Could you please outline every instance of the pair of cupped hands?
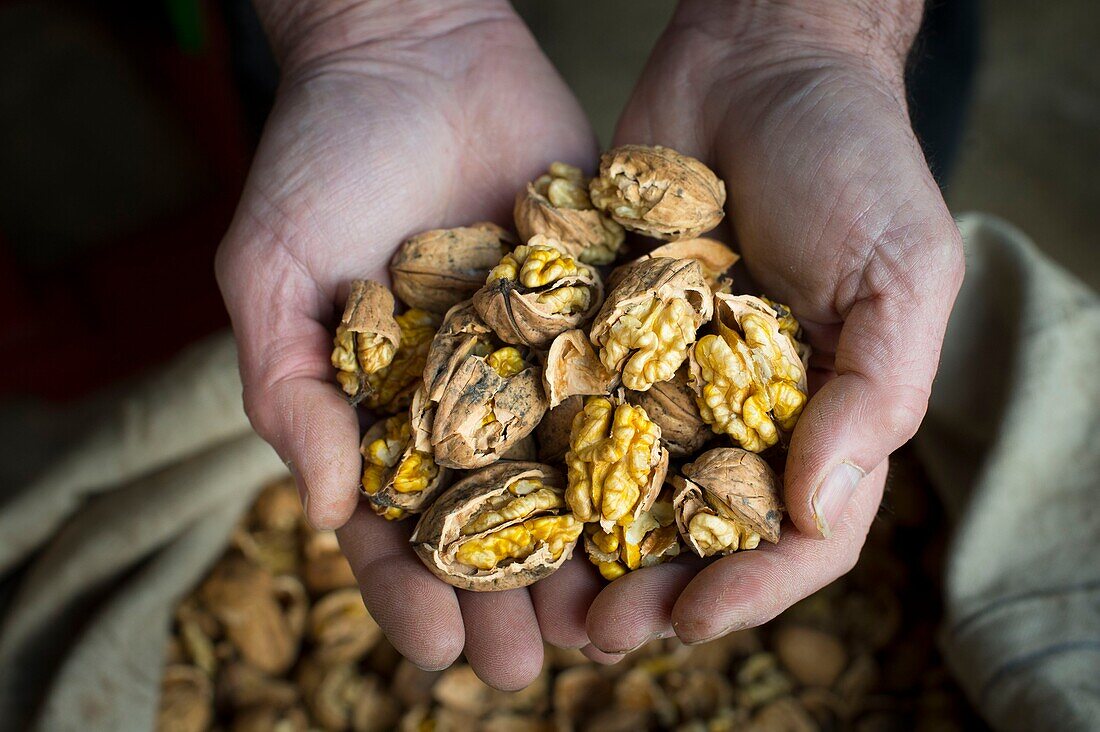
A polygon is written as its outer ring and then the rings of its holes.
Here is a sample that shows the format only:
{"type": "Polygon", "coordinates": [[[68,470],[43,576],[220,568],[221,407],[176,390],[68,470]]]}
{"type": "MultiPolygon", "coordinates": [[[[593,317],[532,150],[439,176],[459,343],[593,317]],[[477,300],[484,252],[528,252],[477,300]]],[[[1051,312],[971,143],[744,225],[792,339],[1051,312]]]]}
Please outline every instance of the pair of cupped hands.
{"type": "Polygon", "coordinates": [[[292,469],[312,525],[337,530],[370,612],[397,649],[418,666],[442,669],[463,652],[479,677],[499,689],[521,689],[541,672],[544,640],[608,664],[653,638],[673,636],[692,644],[763,623],[852,568],[883,494],[888,455],[914,434],[925,412],[946,324],[964,270],[960,237],[910,127],[903,82],[904,59],[920,20],[920,2],[682,2],[654,50],[618,123],[614,143],[662,144],[703,160],[726,182],[731,236],[762,291],[793,308],[814,350],[810,400],[794,432],[786,462],[784,498],[788,517],[780,543],[710,561],[689,558],[635,571],[607,585],[580,551],[555,574],[529,588],[483,594],[456,590],[428,572],[407,543],[414,521],[385,522],[359,501],[359,422],[335,384],[329,359],[333,326],[351,279],[386,279],[386,264],[401,240],[420,231],[487,220],[508,223],[515,193],[557,159],[593,170],[597,143],[582,109],[509,3],[501,0],[299,3],[269,0],[257,4],[282,68],[282,82],[236,215],[217,257],[217,272],[238,340],[246,410],[254,426],[292,469]]]}

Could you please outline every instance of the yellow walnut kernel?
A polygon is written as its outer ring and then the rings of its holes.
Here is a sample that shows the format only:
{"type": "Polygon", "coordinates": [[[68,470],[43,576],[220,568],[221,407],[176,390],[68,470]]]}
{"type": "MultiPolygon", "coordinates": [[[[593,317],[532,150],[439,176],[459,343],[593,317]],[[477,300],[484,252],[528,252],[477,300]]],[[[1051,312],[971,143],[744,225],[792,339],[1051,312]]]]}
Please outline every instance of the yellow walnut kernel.
{"type": "Polygon", "coordinates": [[[605,579],[612,580],[625,573],[646,566],[652,566],[671,559],[680,553],[681,546],[670,492],[664,492],[649,510],[641,512],[629,526],[614,526],[608,531],[596,525],[587,525],[585,546],[590,560],[595,564],[605,579]]]}
{"type": "Polygon", "coordinates": [[[761,536],[749,527],[732,519],[709,513],[700,512],[693,516],[688,525],[688,532],[705,557],[720,553],[754,549],[760,544],[761,536]]]}
{"type": "Polygon", "coordinates": [[[548,172],[529,184],[517,196],[514,213],[517,229],[524,240],[540,234],[555,238],[564,245],[568,253],[586,264],[602,265],[612,262],[624,240],[625,234],[623,227],[595,209],[589,195],[589,181],[578,167],[559,162],[550,165],[548,172]]]}
{"type": "Polygon", "coordinates": [[[550,201],[555,207],[568,209],[583,210],[592,208],[587,187],[587,181],[580,168],[560,162],[555,162],[550,165],[547,173],[537,179],[534,184],[536,190],[550,201]]]}
{"type": "Polygon", "coordinates": [[[777,319],[768,311],[745,307],[731,317],[732,326],[723,320],[719,323],[719,334],[705,336],[696,344],[694,353],[700,382],[698,404],[703,420],[712,426],[714,432],[727,434],[744,449],[758,453],[778,443],[781,431],[791,432],[806,402],[804,366],[793,350],[793,341],[781,332],[777,319]]]}
{"type": "Polygon", "coordinates": [[[395,318],[400,328],[400,342],[390,365],[366,376],[367,395],[362,403],[369,408],[385,412],[396,412],[408,407],[412,393],[421,380],[431,342],[440,324],[439,317],[427,311],[413,308],[395,318]]]}
{"type": "Polygon", "coordinates": [[[508,378],[517,374],[524,370],[527,366],[520,353],[515,347],[504,347],[490,353],[486,358],[488,364],[503,378],[508,378]]]}
{"type": "Polygon", "coordinates": [[[411,539],[415,551],[434,574],[453,586],[475,591],[500,590],[526,586],[552,573],[568,559],[583,529],[583,524],[570,514],[563,503],[564,476],[549,465],[518,461],[501,461],[471,473],[440,496],[422,517],[411,539]]]}
{"type": "Polygon", "coordinates": [[[394,301],[392,293],[382,284],[366,280],[355,280],[352,285],[345,309],[333,339],[334,348],[331,355],[331,363],[337,370],[337,379],[343,390],[354,403],[362,399],[364,385],[367,377],[387,367],[394,357],[400,337],[399,325],[393,317],[394,301]]]}
{"type": "MultiPolygon", "coordinates": [[[[405,454],[412,437],[408,415],[398,415],[385,420],[385,434],[367,445],[364,451],[365,466],[361,482],[365,493],[372,496],[378,493],[392,476],[393,490],[399,493],[415,493],[425,490],[438,475],[438,467],[429,455],[415,450],[405,454]]],[[[399,518],[404,516],[404,510],[379,506],[377,511],[387,518],[399,518]]]]}
{"type": "Polygon", "coordinates": [[[581,521],[599,521],[606,530],[615,525],[629,525],[638,513],[648,508],[662,480],[667,463],[667,453],[660,446],[660,430],[648,417],[643,409],[627,404],[614,404],[607,397],[591,397],[575,418],[571,430],[570,449],[565,458],[568,469],[567,505],[581,521]]]}
{"type": "Polygon", "coordinates": [[[587,310],[591,302],[590,286],[553,286],[564,278],[577,278],[579,270],[576,260],[549,244],[522,245],[503,257],[500,264],[492,270],[487,280],[490,285],[500,280],[514,281],[529,289],[545,289],[535,297],[539,304],[549,306],[549,313],[572,314],[587,310]]]}
{"type": "Polygon", "coordinates": [[[600,350],[600,360],[607,369],[614,370],[626,359],[622,367],[622,383],[626,388],[637,391],[645,391],[655,383],[671,379],[686,357],[688,347],[695,339],[695,325],[692,311],[685,300],[675,299],[665,302],[655,298],[628,308],[611,327],[607,338],[600,350]]]}

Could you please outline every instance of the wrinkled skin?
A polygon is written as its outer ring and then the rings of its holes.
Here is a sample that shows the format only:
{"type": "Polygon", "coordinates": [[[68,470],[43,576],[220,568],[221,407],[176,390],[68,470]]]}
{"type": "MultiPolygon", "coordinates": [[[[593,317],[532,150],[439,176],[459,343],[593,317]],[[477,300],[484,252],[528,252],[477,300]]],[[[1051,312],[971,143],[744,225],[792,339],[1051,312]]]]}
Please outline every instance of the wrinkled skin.
{"type": "Polygon", "coordinates": [[[873,19],[856,3],[824,3],[776,6],[683,2],[656,50],[620,120],[616,142],[663,143],[707,162],[727,184],[729,220],[747,267],[764,292],[790,306],[802,322],[815,353],[810,379],[812,396],[794,432],[786,467],[784,500],[791,520],[778,544],[709,562],[664,565],[633,573],[602,590],[586,614],[587,637],[605,652],[624,652],[651,637],[675,633],[685,642],[697,642],[764,622],[847,571],[854,564],[881,499],[888,455],[914,434],[924,414],[949,312],[963,272],[960,238],[910,128],[901,77],[905,52],[919,24],[919,3],[882,3],[873,19]],[[818,487],[840,462],[857,466],[858,484],[831,499],[818,487]]]}
{"type": "Polygon", "coordinates": [[[382,5],[327,15],[328,21],[285,23],[297,30],[281,43],[274,13],[264,11],[283,59],[284,81],[235,220],[219,254],[218,273],[240,345],[246,407],[255,426],[293,467],[314,525],[344,527],[339,533],[373,616],[399,650],[422,667],[446,667],[462,650],[486,683],[515,689],[533,680],[541,668],[541,638],[608,663],[651,638],[675,633],[690,643],[763,622],[852,567],[881,497],[888,454],[912,435],[924,413],[948,313],[963,273],[959,237],[909,126],[901,80],[902,60],[919,22],[920,2],[900,0],[875,6],[837,1],[774,5],[684,1],[656,49],[621,120],[615,142],[662,143],[706,161],[728,185],[727,211],[746,263],[765,291],[796,311],[816,352],[814,394],[793,435],[785,499],[792,521],[780,543],[706,564],[691,558],[633,572],[606,587],[582,556],[529,589],[480,594],[457,592],[431,575],[407,547],[408,525],[383,521],[355,503],[358,468],[355,416],[331,381],[328,347],[339,285],[358,277],[379,275],[397,243],[416,231],[491,218],[505,222],[514,193],[556,159],[588,166],[596,159],[592,138],[574,101],[505,2],[471,3],[419,19],[427,3],[403,4],[400,21],[369,22],[382,5]],[[814,510],[814,495],[829,469],[843,459],[866,474],[853,493],[814,510]],[[383,28],[392,40],[361,38],[372,28],[383,28]]]}
{"type": "Polygon", "coordinates": [[[407,545],[413,522],[386,523],[357,500],[359,426],[353,409],[342,400],[328,361],[333,327],[352,279],[367,277],[386,282],[385,265],[402,240],[420,231],[491,219],[507,225],[516,192],[556,159],[587,166],[598,157],[594,137],[580,108],[506,1],[456,3],[444,11],[437,2],[366,3],[336,14],[335,3],[321,3],[319,14],[310,17],[311,3],[257,2],[282,67],[283,80],[236,215],[219,253],[216,272],[238,337],[246,408],[255,428],[271,443],[295,474],[311,524],[321,528],[343,527],[339,533],[372,614],[397,648],[419,666],[446,667],[464,650],[478,673],[493,686],[518,689],[533,680],[542,666],[542,640],[531,597],[526,588],[499,593],[460,593],[431,575],[407,545]]]}

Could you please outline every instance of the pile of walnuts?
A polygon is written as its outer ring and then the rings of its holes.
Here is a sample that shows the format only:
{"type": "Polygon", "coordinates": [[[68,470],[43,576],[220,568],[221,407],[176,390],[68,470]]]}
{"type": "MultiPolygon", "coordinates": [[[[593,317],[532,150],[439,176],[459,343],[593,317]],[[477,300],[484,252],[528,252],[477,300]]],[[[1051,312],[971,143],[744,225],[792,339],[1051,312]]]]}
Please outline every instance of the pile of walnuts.
{"type": "Polygon", "coordinates": [[[785,447],[806,402],[809,349],[789,308],[756,294],[739,292],[730,272],[739,257],[722,242],[696,237],[720,224],[725,200],[725,185],[701,162],[664,147],[627,145],[603,154],[597,177],[587,181],[579,169],[559,162],[517,195],[513,216],[520,239],[492,223],[424,232],[404,242],[390,264],[393,292],[375,281],[355,281],[336,334],[332,362],[348,400],[369,410],[371,425],[362,439],[362,494],[377,513],[393,521],[420,514],[411,542],[424,563],[445,582],[469,590],[500,590],[530,585],[561,567],[579,543],[606,579],[670,559],[686,549],[706,557],[753,549],[762,541],[778,542],[782,512],[780,478],[785,447]],[[634,258],[624,257],[626,231],[665,242],[634,258]]]}
{"type": "Polygon", "coordinates": [[[365,610],[351,571],[331,532],[315,532],[303,520],[294,483],[289,479],[266,487],[237,529],[230,547],[197,588],[178,605],[164,673],[157,729],[163,732],[305,732],[309,731],[494,732],[633,732],[641,730],[785,732],[982,729],[943,667],[934,642],[939,615],[936,567],[941,566],[946,530],[942,517],[923,504],[926,487],[906,478],[904,457],[892,480],[890,511],[871,528],[867,550],[853,572],[761,628],[739,631],[703,645],[685,646],[674,639],[652,641],[614,666],[597,666],[576,651],[546,647],[544,671],[529,688],[511,694],[487,688],[462,659],[445,671],[424,671],[399,656],[365,610]]]}

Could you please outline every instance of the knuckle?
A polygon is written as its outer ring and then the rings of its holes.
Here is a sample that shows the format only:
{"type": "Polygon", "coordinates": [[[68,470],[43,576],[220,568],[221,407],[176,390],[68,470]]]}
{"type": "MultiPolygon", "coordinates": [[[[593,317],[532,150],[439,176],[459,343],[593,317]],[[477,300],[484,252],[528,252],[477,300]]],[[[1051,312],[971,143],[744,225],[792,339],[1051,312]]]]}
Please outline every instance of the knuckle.
{"type": "Polygon", "coordinates": [[[884,434],[888,436],[892,443],[900,446],[915,435],[926,413],[929,395],[929,389],[910,386],[898,389],[884,401],[880,414],[880,426],[884,434]]]}

